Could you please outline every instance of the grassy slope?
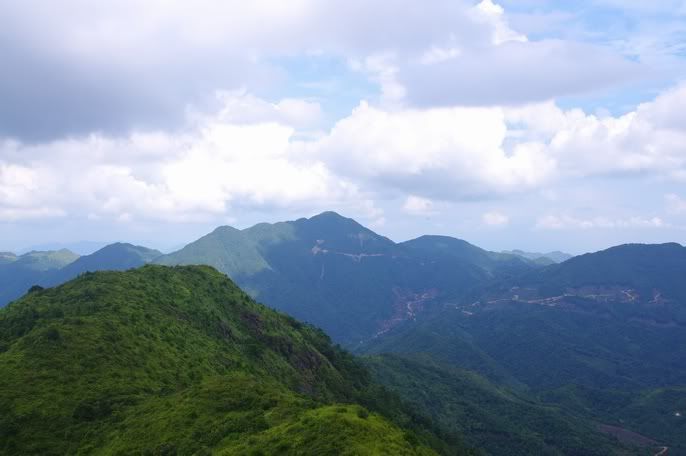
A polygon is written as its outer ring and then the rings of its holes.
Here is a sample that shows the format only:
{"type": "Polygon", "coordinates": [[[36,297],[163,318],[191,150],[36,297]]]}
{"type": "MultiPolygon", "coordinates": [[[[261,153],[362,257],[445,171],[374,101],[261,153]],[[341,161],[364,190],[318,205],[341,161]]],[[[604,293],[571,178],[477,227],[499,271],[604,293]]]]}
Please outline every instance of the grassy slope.
{"type": "MultiPolygon", "coordinates": [[[[428,432],[403,431],[389,420],[356,405],[349,405],[374,390],[365,372],[348,354],[331,346],[327,337],[320,331],[257,304],[224,276],[208,267],[176,267],[147,266],[133,271],[90,273],[57,288],[32,293],[0,311],[0,449],[3,454],[132,454],[163,454],[205,452],[247,453],[248,449],[269,454],[320,447],[322,454],[336,454],[338,448],[361,449],[357,454],[382,454],[381,449],[393,449],[392,454],[433,454],[431,450],[419,442],[433,438],[428,432]]],[[[385,413],[399,422],[411,423],[412,419],[396,408],[385,413]]],[[[436,448],[448,448],[439,442],[436,448]]]]}

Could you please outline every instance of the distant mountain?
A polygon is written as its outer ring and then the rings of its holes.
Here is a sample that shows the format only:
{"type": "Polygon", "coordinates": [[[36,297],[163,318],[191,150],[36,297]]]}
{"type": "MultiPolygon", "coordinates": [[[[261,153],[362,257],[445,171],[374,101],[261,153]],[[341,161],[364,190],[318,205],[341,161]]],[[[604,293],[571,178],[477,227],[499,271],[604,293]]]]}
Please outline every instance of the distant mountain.
{"type": "Polygon", "coordinates": [[[52,286],[60,284],[88,271],[109,270],[124,270],[141,266],[162,254],[158,251],[129,244],[116,243],[105,247],[92,254],[81,257],[67,250],[63,250],[52,252],[30,252],[20,256],[14,261],[0,266],[0,307],[20,297],[33,285],[45,286],[52,286]]]}
{"type": "Polygon", "coordinates": [[[0,306],[22,295],[33,285],[46,283],[51,272],[74,262],[79,256],[68,250],[58,251],[33,251],[19,256],[9,253],[2,254],[3,261],[0,261],[0,306]]]}
{"type": "Polygon", "coordinates": [[[531,391],[545,398],[616,426],[632,426],[631,430],[665,440],[673,451],[680,448],[686,451],[682,421],[662,417],[660,432],[647,420],[636,416],[629,421],[625,412],[639,409],[649,417],[668,413],[661,403],[647,399],[640,403],[613,404],[619,391],[635,397],[654,398],[668,389],[675,404],[686,404],[686,351],[677,348],[686,346],[686,249],[678,244],[640,245],[635,244],[614,247],[600,252],[575,257],[562,263],[528,271],[520,275],[486,283],[460,297],[433,308],[433,313],[405,323],[368,342],[360,351],[364,353],[427,353],[443,363],[477,371],[497,383],[511,388],[531,391]],[[592,399],[583,399],[578,391],[593,391],[592,399]],[[569,390],[573,384],[581,390],[569,390]]]}
{"type": "Polygon", "coordinates": [[[429,237],[398,244],[364,227],[355,221],[332,212],[326,212],[311,218],[273,224],[262,224],[243,230],[227,227],[221,227],[177,252],[157,258],[154,262],[166,265],[207,264],[225,273],[260,301],[323,328],[338,342],[351,346],[385,331],[424,312],[444,296],[456,296],[502,273],[522,272],[535,266],[529,262],[514,256],[490,253],[457,239],[429,237]],[[445,249],[439,248],[444,243],[449,246],[445,249]]]}
{"type": "Polygon", "coordinates": [[[163,254],[156,250],[124,243],[115,243],[104,247],[90,255],[83,256],[72,263],[54,272],[50,278],[50,281],[55,284],[62,283],[73,278],[82,273],[90,271],[109,270],[125,270],[135,268],[148,263],[163,254]]]}
{"type": "Polygon", "coordinates": [[[454,439],[449,444],[422,419],[370,380],[368,372],[349,355],[332,345],[323,332],[255,303],[224,276],[208,267],[178,267],[147,266],[133,271],[89,273],[56,288],[33,292],[0,311],[0,452],[7,454],[389,454],[406,455],[471,454],[454,439]]]}
{"type": "Polygon", "coordinates": [[[11,263],[17,260],[17,255],[11,252],[0,252],[0,266],[6,264],[11,263]]]}
{"type": "Polygon", "coordinates": [[[659,292],[665,297],[677,298],[686,301],[686,248],[677,243],[657,244],[659,245],[630,244],[613,247],[599,252],[577,256],[562,264],[540,270],[521,278],[521,284],[540,286],[542,290],[553,292],[571,288],[580,288],[586,286],[620,286],[631,287],[641,294],[638,299],[650,301],[655,298],[654,294],[659,292]]]}
{"type": "Polygon", "coordinates": [[[77,260],[80,256],[66,249],[54,251],[32,251],[17,257],[16,261],[12,262],[13,267],[36,271],[47,271],[64,267],[77,260]]]}
{"type": "Polygon", "coordinates": [[[572,378],[577,384],[595,387],[642,388],[686,384],[686,352],[671,349],[686,343],[686,248],[676,244],[656,245],[625,245],[571,259],[561,264],[527,272],[516,278],[511,278],[474,289],[460,300],[452,301],[421,321],[403,326],[370,343],[373,352],[426,350],[452,363],[477,370],[502,382],[493,366],[499,367],[530,387],[559,387],[572,378]]]}
{"type": "Polygon", "coordinates": [[[512,254],[491,252],[480,248],[463,240],[445,236],[425,235],[415,239],[399,244],[427,259],[449,259],[467,262],[477,266],[491,273],[501,273],[513,274],[530,270],[535,263],[518,255],[512,254]]]}
{"type": "Polygon", "coordinates": [[[631,318],[655,324],[667,324],[686,325],[686,248],[675,243],[652,245],[630,244],[613,247],[599,252],[577,256],[563,263],[527,272],[514,279],[503,281],[495,286],[473,290],[467,299],[479,299],[481,303],[508,300],[586,312],[589,308],[598,313],[612,314],[627,319],[631,318]]]}
{"type": "Polygon", "coordinates": [[[574,257],[573,255],[559,251],[555,251],[546,253],[530,252],[519,250],[513,250],[509,251],[502,251],[503,254],[515,255],[534,261],[547,260],[551,263],[561,263],[565,261],[574,257]]]}
{"type": "Polygon", "coordinates": [[[35,245],[25,249],[22,249],[22,252],[26,252],[35,250],[40,251],[53,251],[65,249],[70,250],[80,255],[88,255],[107,245],[107,242],[83,241],[79,241],[77,242],[54,242],[35,245]]]}

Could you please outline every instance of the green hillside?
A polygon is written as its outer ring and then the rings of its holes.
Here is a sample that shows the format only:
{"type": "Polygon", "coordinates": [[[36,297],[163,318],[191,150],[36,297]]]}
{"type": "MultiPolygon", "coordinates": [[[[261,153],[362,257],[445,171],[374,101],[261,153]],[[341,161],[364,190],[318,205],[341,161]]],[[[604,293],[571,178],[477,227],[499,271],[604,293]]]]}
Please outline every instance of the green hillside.
{"type": "Polygon", "coordinates": [[[365,363],[371,370],[375,379],[392,390],[397,392],[419,410],[427,413],[441,425],[463,434],[468,443],[484,450],[487,454],[508,456],[581,454],[590,455],[629,454],[633,450],[622,446],[598,432],[592,421],[574,417],[566,413],[560,408],[542,405],[527,395],[497,386],[475,373],[437,362],[427,355],[414,354],[410,355],[384,355],[365,358],[365,363]]]}
{"type": "Polygon", "coordinates": [[[388,454],[464,454],[456,440],[449,445],[432,433],[430,423],[405,410],[399,401],[373,384],[367,372],[350,355],[332,346],[323,332],[259,305],[223,275],[208,267],[176,267],[147,266],[131,271],[87,273],[57,288],[35,291],[0,311],[0,441],[1,454],[388,454]]]}
{"type": "Polygon", "coordinates": [[[450,366],[474,370],[499,385],[526,392],[575,415],[638,432],[670,446],[672,453],[683,447],[683,422],[675,415],[686,402],[686,352],[680,347],[686,347],[686,283],[683,279],[686,268],[686,249],[676,244],[657,245],[627,245],[573,258],[561,264],[480,286],[469,295],[446,301],[430,315],[402,325],[360,347],[359,352],[368,354],[391,353],[403,354],[423,352],[450,366]]]}
{"type": "Polygon", "coordinates": [[[588,416],[597,420],[639,430],[644,434],[669,445],[670,454],[686,454],[686,387],[657,388],[636,392],[630,392],[614,389],[596,389],[571,385],[559,389],[548,391],[540,395],[541,399],[576,414],[588,416]]]}

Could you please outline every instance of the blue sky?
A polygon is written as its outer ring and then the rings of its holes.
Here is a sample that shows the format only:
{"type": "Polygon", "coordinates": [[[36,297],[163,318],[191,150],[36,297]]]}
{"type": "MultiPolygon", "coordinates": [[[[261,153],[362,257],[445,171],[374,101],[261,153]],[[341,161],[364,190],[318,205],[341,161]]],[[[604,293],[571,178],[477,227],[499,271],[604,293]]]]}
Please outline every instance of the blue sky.
{"type": "Polygon", "coordinates": [[[0,3],[0,251],[57,243],[129,241],[169,250],[226,223],[243,228],[258,222],[294,219],[333,209],[399,241],[430,232],[460,237],[490,249],[566,250],[578,254],[626,242],[686,242],[686,39],[686,1],[589,0],[574,2],[538,0],[328,1],[302,0],[210,1],[91,2],[67,0],[58,5],[37,0],[0,3]]]}

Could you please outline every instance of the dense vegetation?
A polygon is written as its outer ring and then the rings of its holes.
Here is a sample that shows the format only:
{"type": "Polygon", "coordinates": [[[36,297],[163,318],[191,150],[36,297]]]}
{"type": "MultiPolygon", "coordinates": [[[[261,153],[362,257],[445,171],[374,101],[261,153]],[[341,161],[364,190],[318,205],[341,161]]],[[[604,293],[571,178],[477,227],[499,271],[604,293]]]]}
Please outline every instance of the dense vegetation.
{"type": "Polygon", "coordinates": [[[578,415],[587,416],[593,419],[607,423],[617,423],[624,427],[638,430],[658,441],[669,445],[670,453],[675,455],[686,454],[686,387],[658,388],[637,392],[614,389],[596,389],[571,385],[557,389],[546,391],[540,395],[541,399],[578,415]]]}
{"type": "Polygon", "coordinates": [[[57,288],[34,291],[0,311],[0,435],[0,451],[4,454],[201,454],[215,452],[222,454],[407,454],[465,453],[458,440],[434,431],[430,422],[407,410],[400,401],[371,382],[368,372],[347,353],[333,346],[323,332],[259,305],[223,275],[208,267],[176,267],[147,266],[132,271],[88,273],[57,288]]]}
{"type": "Polygon", "coordinates": [[[440,424],[463,434],[468,443],[494,455],[560,455],[575,454],[594,455],[629,454],[632,450],[617,444],[612,439],[600,434],[592,421],[573,416],[560,408],[542,405],[526,394],[497,386],[475,373],[437,362],[427,355],[383,355],[365,358],[365,363],[372,371],[375,379],[397,392],[419,410],[427,413],[440,424]]]}
{"type": "Polygon", "coordinates": [[[626,245],[571,259],[563,263],[479,287],[468,295],[448,301],[432,315],[405,324],[371,341],[359,349],[365,353],[428,353],[446,365],[475,370],[498,384],[556,406],[568,413],[642,433],[670,446],[672,453],[683,447],[684,421],[677,415],[686,404],[686,350],[686,292],[686,249],[676,244],[654,245],[626,245]]]}

